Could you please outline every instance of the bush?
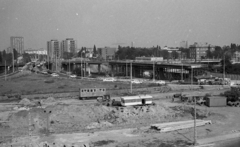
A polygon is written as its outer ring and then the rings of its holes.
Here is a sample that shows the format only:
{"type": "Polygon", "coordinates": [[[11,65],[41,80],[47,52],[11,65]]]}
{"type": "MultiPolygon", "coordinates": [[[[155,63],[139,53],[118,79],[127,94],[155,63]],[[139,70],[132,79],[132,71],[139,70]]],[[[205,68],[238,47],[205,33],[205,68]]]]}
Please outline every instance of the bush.
{"type": "Polygon", "coordinates": [[[45,80],[47,81],[43,81],[46,83],[54,83],[54,80],[45,80]]]}

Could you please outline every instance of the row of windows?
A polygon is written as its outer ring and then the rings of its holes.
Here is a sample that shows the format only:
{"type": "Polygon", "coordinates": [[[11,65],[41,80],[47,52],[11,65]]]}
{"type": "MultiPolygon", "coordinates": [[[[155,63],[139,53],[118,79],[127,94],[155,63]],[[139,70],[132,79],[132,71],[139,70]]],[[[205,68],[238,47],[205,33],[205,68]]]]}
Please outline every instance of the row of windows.
{"type": "Polygon", "coordinates": [[[81,92],[90,92],[103,91],[103,92],[107,90],[104,89],[82,89],[81,92]]]}

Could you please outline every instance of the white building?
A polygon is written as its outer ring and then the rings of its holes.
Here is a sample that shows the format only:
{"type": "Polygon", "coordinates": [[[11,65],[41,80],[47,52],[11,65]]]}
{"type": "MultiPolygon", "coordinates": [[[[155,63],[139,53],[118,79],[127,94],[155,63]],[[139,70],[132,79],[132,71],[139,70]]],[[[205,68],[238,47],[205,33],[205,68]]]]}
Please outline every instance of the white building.
{"type": "Polygon", "coordinates": [[[25,53],[32,54],[43,55],[47,55],[47,50],[42,48],[40,49],[28,49],[24,50],[25,53]]]}

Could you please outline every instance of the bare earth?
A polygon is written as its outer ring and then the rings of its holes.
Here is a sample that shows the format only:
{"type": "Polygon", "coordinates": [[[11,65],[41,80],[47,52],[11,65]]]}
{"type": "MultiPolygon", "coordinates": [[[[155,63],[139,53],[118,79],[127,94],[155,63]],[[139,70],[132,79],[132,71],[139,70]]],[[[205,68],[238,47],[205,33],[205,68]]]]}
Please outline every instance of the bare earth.
{"type": "MultiPolygon", "coordinates": [[[[193,119],[193,105],[180,102],[171,102],[171,99],[166,99],[166,94],[153,94],[156,105],[132,107],[110,107],[95,103],[91,103],[87,101],[81,101],[77,99],[60,99],[50,98],[41,100],[42,106],[36,106],[37,100],[33,100],[24,99],[19,102],[0,103],[0,145],[4,146],[8,144],[17,145],[30,145],[38,147],[47,144],[50,146],[65,146],[69,147],[86,146],[107,146],[111,147],[115,146],[122,147],[133,147],[137,146],[142,147],[155,147],[159,146],[174,147],[179,147],[192,146],[193,138],[193,129],[187,129],[166,133],[161,133],[158,131],[150,128],[150,124],[193,119]]],[[[238,132],[240,131],[240,115],[239,107],[215,107],[197,106],[197,115],[198,119],[211,120],[213,124],[197,127],[197,139],[238,132]]],[[[81,83],[77,80],[73,81],[65,79],[54,79],[53,85],[44,82],[44,80],[48,80],[53,77],[47,77],[35,75],[30,75],[31,80],[27,82],[28,76],[20,77],[7,82],[1,81],[1,94],[11,91],[16,92],[30,92],[38,90],[51,92],[52,91],[60,91],[57,85],[68,85],[63,89],[67,91],[76,90],[81,86],[91,87],[93,85],[110,87],[116,85],[116,83],[107,84],[99,81],[95,82],[89,81],[85,81],[81,83]],[[34,83],[38,83],[38,86],[34,87],[34,83]]],[[[199,91],[186,92],[189,93],[199,93],[199,91]]],[[[217,90],[211,90],[219,93],[223,91],[217,90]]],[[[118,96],[114,98],[118,101],[118,96]]]]}

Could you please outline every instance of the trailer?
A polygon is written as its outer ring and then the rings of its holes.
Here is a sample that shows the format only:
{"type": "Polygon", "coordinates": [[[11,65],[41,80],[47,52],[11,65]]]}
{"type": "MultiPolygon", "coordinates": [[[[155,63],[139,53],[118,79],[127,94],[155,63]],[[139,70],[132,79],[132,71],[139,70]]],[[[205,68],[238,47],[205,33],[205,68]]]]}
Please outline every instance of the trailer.
{"type": "Polygon", "coordinates": [[[129,106],[142,105],[153,104],[153,97],[149,95],[139,95],[135,96],[129,96],[121,97],[121,105],[124,106],[129,106]]]}
{"type": "Polygon", "coordinates": [[[106,92],[106,88],[80,88],[79,91],[79,99],[83,100],[96,99],[99,101],[110,101],[110,94],[109,96],[106,92]]]}

